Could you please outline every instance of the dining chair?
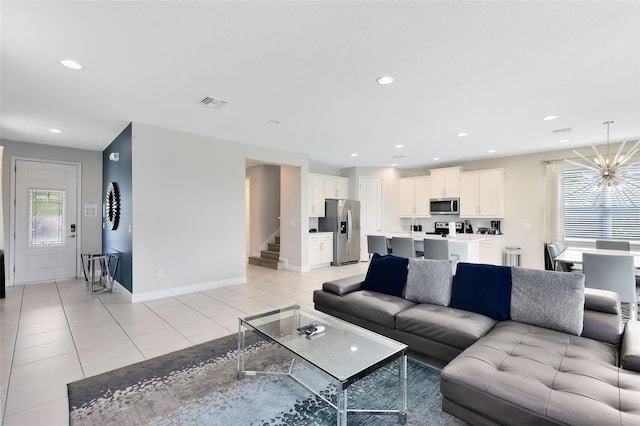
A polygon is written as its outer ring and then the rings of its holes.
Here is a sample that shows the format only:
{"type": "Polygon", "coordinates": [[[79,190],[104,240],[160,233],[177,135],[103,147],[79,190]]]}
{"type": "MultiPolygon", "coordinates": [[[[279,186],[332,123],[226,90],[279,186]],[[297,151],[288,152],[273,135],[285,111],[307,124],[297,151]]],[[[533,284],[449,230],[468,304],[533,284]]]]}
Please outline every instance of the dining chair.
{"type": "Polygon", "coordinates": [[[596,240],[596,249],[620,250],[621,251],[630,251],[630,242],[621,240],[596,240]]]}
{"type": "Polygon", "coordinates": [[[583,253],[583,271],[585,278],[585,287],[614,291],[619,295],[621,302],[630,304],[630,315],[631,319],[637,319],[637,314],[638,296],[636,286],[633,256],[627,255],[612,255],[589,253],[583,253]]]}
{"type": "Polygon", "coordinates": [[[555,243],[557,245],[560,252],[561,253],[567,249],[567,245],[565,241],[560,240],[558,241],[554,241],[554,245],[555,243]]]}
{"type": "Polygon", "coordinates": [[[416,258],[416,252],[414,239],[409,237],[392,237],[391,244],[392,254],[398,256],[408,258],[416,258]]]}
{"type": "Polygon", "coordinates": [[[367,242],[368,252],[371,258],[374,253],[378,253],[380,255],[387,255],[389,252],[387,244],[387,238],[382,235],[367,235],[367,242]]]}
{"type": "MultiPolygon", "coordinates": [[[[568,271],[574,271],[581,272],[582,270],[582,266],[580,265],[575,265],[574,263],[562,262],[564,268],[568,271]]],[[[558,246],[559,252],[560,254],[564,252],[568,247],[565,241],[562,240],[554,241],[554,243],[558,246]]]]}
{"type": "Polygon", "coordinates": [[[570,267],[566,263],[557,261],[554,259],[562,253],[558,247],[557,243],[551,243],[547,245],[547,250],[551,260],[553,267],[554,271],[565,272],[570,272],[570,267]]]}

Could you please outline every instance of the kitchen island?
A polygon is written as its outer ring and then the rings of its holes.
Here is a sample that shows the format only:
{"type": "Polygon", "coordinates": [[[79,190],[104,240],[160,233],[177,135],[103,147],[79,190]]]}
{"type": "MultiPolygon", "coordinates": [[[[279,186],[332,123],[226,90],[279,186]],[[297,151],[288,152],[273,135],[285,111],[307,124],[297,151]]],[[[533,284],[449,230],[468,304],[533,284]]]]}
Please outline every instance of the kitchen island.
{"type": "Polygon", "coordinates": [[[418,232],[408,233],[410,232],[399,232],[395,233],[378,234],[383,235],[387,238],[389,247],[392,248],[391,237],[410,237],[414,239],[416,251],[424,252],[424,239],[445,239],[449,242],[450,254],[458,256],[460,262],[480,263],[480,243],[481,239],[468,237],[464,234],[453,237],[443,237],[439,235],[429,234],[418,232]]]}

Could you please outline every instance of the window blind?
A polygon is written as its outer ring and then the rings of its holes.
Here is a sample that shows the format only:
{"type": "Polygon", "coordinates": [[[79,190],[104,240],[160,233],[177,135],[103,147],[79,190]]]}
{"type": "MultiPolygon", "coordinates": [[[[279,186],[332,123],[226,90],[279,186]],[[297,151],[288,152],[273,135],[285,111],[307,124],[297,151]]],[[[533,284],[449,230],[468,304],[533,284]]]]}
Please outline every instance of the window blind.
{"type": "Polygon", "coordinates": [[[601,189],[597,187],[594,191],[589,184],[598,180],[599,173],[593,170],[581,169],[566,169],[563,173],[563,192],[565,216],[565,238],[640,240],[640,164],[625,169],[624,178],[627,183],[621,190],[625,192],[624,202],[617,201],[615,191],[605,190],[601,201],[595,207],[592,202],[601,189]]]}

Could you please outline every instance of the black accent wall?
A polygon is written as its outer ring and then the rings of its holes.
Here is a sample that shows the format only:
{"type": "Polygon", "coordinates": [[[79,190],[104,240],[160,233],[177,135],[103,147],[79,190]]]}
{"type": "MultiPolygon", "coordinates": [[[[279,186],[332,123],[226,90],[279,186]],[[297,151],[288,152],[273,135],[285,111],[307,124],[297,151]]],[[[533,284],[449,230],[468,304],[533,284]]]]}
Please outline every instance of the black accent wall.
{"type": "Polygon", "coordinates": [[[103,252],[120,252],[120,264],[115,279],[130,292],[133,293],[132,272],[132,233],[129,229],[132,225],[132,124],[130,123],[121,133],[103,152],[103,166],[102,195],[103,213],[106,199],[106,193],[109,183],[116,182],[120,195],[120,220],[116,230],[111,230],[104,215],[102,223],[103,229],[103,252]],[[109,160],[109,155],[116,151],[119,155],[119,162],[109,160]]]}

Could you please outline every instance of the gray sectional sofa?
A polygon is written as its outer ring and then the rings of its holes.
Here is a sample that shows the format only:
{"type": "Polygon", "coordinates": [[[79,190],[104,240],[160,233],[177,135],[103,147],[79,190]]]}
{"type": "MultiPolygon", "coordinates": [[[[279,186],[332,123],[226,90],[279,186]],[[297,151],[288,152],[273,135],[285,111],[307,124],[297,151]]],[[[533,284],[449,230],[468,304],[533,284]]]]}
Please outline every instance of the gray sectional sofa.
{"type": "Polygon", "coordinates": [[[640,322],[632,321],[623,326],[619,299],[615,293],[584,288],[584,276],[580,274],[460,263],[453,277],[450,262],[412,258],[408,263],[406,282],[401,294],[368,283],[374,274],[379,275],[372,262],[367,274],[324,283],[323,288],[314,292],[314,308],[408,344],[410,354],[442,369],[441,384],[444,410],[472,424],[488,425],[501,424],[521,425],[562,424],[589,425],[640,425],[640,322]]]}

